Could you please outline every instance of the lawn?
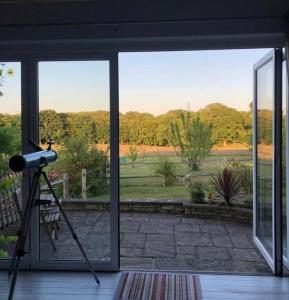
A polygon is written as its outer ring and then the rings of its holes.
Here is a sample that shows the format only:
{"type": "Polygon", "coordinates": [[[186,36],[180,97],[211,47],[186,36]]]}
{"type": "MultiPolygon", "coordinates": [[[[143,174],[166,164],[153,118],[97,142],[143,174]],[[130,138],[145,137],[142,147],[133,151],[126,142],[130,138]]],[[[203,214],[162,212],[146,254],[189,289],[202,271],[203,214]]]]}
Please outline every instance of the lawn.
{"type": "MultiPolygon", "coordinates": [[[[121,200],[132,199],[138,200],[147,199],[169,199],[182,200],[189,199],[189,195],[186,187],[183,182],[183,177],[189,173],[187,165],[181,161],[181,159],[174,154],[166,154],[166,157],[175,164],[176,170],[177,178],[173,186],[167,187],[163,186],[163,179],[159,177],[156,177],[155,170],[159,161],[159,154],[147,154],[146,156],[138,159],[133,167],[126,158],[121,158],[120,169],[120,196],[121,200]]],[[[243,153],[241,156],[237,151],[235,156],[232,151],[227,155],[212,154],[203,161],[199,171],[192,172],[196,177],[196,181],[201,181],[209,185],[211,175],[216,173],[227,165],[230,160],[233,159],[241,161],[250,164],[252,163],[252,156],[251,152],[243,153]]]]}

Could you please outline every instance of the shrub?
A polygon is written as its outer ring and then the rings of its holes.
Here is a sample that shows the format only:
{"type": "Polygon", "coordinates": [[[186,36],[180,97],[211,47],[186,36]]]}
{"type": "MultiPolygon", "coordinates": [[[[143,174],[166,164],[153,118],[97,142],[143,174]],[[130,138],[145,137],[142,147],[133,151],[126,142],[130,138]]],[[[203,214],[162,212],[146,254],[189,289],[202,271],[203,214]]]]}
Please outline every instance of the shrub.
{"type": "Polygon", "coordinates": [[[81,192],[81,170],[86,169],[88,174],[87,179],[88,193],[93,196],[101,195],[105,190],[107,182],[107,176],[109,165],[108,154],[108,150],[105,152],[94,148],[89,150],[87,138],[79,136],[75,138],[70,138],[65,140],[65,149],[59,153],[59,160],[55,168],[60,174],[68,173],[69,179],[69,191],[72,196],[80,196],[81,192]]]}
{"type": "Polygon", "coordinates": [[[8,250],[9,244],[15,243],[16,242],[18,237],[16,236],[11,235],[9,236],[0,235],[0,258],[6,258],[8,255],[8,250]]]}
{"type": "Polygon", "coordinates": [[[4,178],[0,178],[0,192],[11,189],[11,186],[12,188],[14,182],[13,179],[14,178],[6,177],[2,177],[4,178]]]}
{"type": "Polygon", "coordinates": [[[189,173],[186,177],[185,175],[184,181],[187,187],[188,191],[190,195],[191,200],[196,203],[204,203],[205,196],[205,192],[207,189],[206,185],[203,182],[199,181],[194,181],[194,177],[190,174],[189,173]]]}
{"type": "Polygon", "coordinates": [[[164,157],[160,157],[159,160],[159,162],[155,170],[155,173],[158,175],[162,176],[164,180],[164,186],[169,186],[173,184],[176,178],[176,170],[175,165],[171,162],[170,162],[168,158],[164,157]]]}
{"type": "Polygon", "coordinates": [[[233,169],[238,175],[240,181],[240,185],[243,191],[249,195],[251,195],[253,192],[253,168],[251,165],[247,164],[242,164],[240,161],[233,159],[229,161],[229,167],[233,169]]]}
{"type": "Polygon", "coordinates": [[[228,209],[230,205],[231,205],[233,200],[238,200],[242,194],[241,189],[240,182],[238,174],[235,170],[229,168],[225,168],[221,171],[219,171],[217,175],[213,176],[212,177],[212,185],[214,189],[218,196],[220,196],[223,201],[224,199],[225,207],[226,205],[228,209]]]}

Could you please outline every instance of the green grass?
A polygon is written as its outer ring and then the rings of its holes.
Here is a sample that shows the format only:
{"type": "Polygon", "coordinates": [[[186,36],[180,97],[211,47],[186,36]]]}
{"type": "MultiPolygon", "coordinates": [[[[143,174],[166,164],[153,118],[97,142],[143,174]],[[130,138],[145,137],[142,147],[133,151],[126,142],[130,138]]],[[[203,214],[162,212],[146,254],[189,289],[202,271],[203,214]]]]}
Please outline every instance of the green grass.
{"type": "MultiPolygon", "coordinates": [[[[122,164],[121,162],[120,169],[120,177],[137,176],[142,176],[155,175],[156,165],[151,163],[157,163],[159,156],[155,154],[148,156],[143,160],[137,160],[137,161],[133,169],[132,164],[128,163],[122,164]]],[[[197,175],[202,175],[206,174],[215,173],[221,168],[227,165],[228,161],[231,159],[241,160],[250,163],[252,162],[252,157],[249,153],[248,155],[237,156],[231,155],[226,156],[212,155],[205,159],[202,164],[199,171],[193,173],[197,175]]],[[[181,159],[175,155],[170,155],[166,157],[172,162],[177,162],[176,166],[176,170],[177,174],[182,175],[186,174],[189,172],[188,168],[186,164],[182,163],[181,159]]]]}
{"type": "Polygon", "coordinates": [[[185,186],[172,186],[168,187],[160,186],[153,186],[149,187],[145,186],[132,186],[128,187],[121,187],[120,190],[120,200],[123,201],[129,199],[137,200],[150,199],[158,199],[179,200],[187,200],[189,199],[189,195],[185,186]]]}
{"type": "MultiPolygon", "coordinates": [[[[120,168],[120,196],[121,200],[130,199],[164,199],[185,200],[189,200],[189,194],[186,187],[182,181],[182,177],[178,177],[174,185],[167,187],[163,187],[163,179],[154,177],[155,175],[156,164],[159,160],[159,154],[151,154],[142,159],[137,160],[134,169],[130,163],[121,163],[120,168]],[[133,177],[135,176],[149,176],[146,178],[121,178],[124,177],[133,177]]],[[[251,165],[252,161],[252,155],[248,150],[248,155],[211,155],[203,161],[199,171],[192,172],[192,174],[196,175],[196,180],[209,184],[211,178],[211,174],[214,174],[218,171],[226,166],[231,159],[240,160],[251,165]],[[206,176],[199,176],[201,175],[208,175],[206,176]]],[[[187,165],[181,161],[181,159],[175,155],[170,154],[165,156],[172,162],[177,162],[176,167],[176,171],[177,175],[184,175],[189,173],[187,165]]]]}

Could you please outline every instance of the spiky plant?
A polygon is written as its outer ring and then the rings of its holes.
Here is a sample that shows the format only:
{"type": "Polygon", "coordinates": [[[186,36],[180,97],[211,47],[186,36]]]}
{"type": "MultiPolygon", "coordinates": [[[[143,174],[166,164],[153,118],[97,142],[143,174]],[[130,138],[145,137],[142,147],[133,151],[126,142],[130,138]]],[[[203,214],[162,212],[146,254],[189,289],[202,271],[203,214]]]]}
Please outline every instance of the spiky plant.
{"type": "Polygon", "coordinates": [[[229,168],[225,168],[221,171],[219,171],[217,175],[212,176],[212,184],[215,191],[224,201],[225,205],[228,209],[231,204],[233,200],[237,200],[242,195],[241,190],[241,186],[239,177],[237,172],[229,168]]]}

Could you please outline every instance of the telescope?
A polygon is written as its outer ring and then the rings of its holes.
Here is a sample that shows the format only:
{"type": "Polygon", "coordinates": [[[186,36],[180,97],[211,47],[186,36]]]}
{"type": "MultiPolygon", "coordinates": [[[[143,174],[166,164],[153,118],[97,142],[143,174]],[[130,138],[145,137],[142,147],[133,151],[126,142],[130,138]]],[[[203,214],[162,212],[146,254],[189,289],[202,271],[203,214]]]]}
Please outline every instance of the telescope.
{"type": "Polygon", "coordinates": [[[37,168],[36,172],[34,172],[33,178],[29,188],[29,192],[24,210],[21,215],[22,216],[21,221],[20,228],[18,232],[18,237],[14,251],[8,274],[13,276],[10,287],[8,300],[12,300],[15,288],[17,277],[19,271],[21,258],[26,254],[25,245],[31,221],[32,211],[35,206],[53,203],[58,206],[59,210],[62,214],[67,225],[72,235],[72,237],[76,242],[98,286],[100,282],[94,270],[94,268],[88,258],[63,208],[43,168],[44,167],[57,159],[57,152],[51,149],[51,145],[55,143],[50,138],[48,141],[48,148],[44,150],[34,142],[32,140],[28,140],[35,148],[36,152],[23,155],[14,155],[9,161],[9,168],[15,172],[20,172],[26,169],[33,168],[37,168]],[[47,184],[50,194],[53,196],[54,200],[42,200],[41,198],[37,199],[37,192],[40,182],[41,176],[47,184]]]}
{"type": "Polygon", "coordinates": [[[26,169],[31,168],[36,168],[44,166],[56,160],[57,158],[57,152],[51,149],[47,149],[49,150],[44,150],[24,155],[13,155],[9,161],[9,168],[15,172],[20,172],[26,169]]]}

